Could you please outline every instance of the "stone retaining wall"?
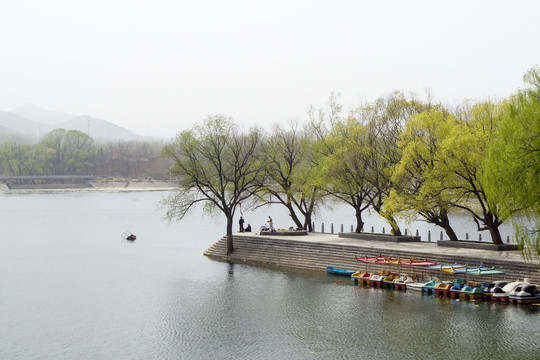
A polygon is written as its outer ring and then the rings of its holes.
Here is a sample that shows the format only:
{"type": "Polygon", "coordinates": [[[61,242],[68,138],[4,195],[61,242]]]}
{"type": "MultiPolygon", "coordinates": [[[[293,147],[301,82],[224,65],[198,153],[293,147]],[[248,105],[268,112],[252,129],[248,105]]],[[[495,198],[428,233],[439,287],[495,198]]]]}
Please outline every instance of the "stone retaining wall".
{"type": "MultiPolygon", "coordinates": [[[[425,259],[426,253],[416,253],[412,251],[392,251],[385,247],[378,249],[356,245],[347,245],[312,242],[291,239],[241,236],[243,237],[234,237],[235,252],[230,256],[226,256],[226,238],[224,237],[204,252],[204,255],[216,260],[237,263],[244,263],[256,265],[296,268],[309,270],[324,271],[326,266],[331,266],[353,270],[359,270],[373,272],[383,269],[404,273],[417,273],[422,275],[426,278],[437,277],[442,280],[451,280],[456,277],[463,277],[463,275],[448,275],[439,271],[413,267],[358,263],[354,256],[375,256],[381,254],[394,257],[425,259]]],[[[531,283],[540,284],[540,268],[538,264],[498,259],[488,261],[470,256],[458,256],[435,254],[429,256],[429,260],[450,264],[457,263],[475,265],[483,264],[484,266],[493,267],[506,271],[506,274],[492,277],[486,276],[484,280],[495,280],[504,279],[513,280],[529,278],[531,283]]],[[[470,279],[476,278],[469,275],[470,279]]]]}

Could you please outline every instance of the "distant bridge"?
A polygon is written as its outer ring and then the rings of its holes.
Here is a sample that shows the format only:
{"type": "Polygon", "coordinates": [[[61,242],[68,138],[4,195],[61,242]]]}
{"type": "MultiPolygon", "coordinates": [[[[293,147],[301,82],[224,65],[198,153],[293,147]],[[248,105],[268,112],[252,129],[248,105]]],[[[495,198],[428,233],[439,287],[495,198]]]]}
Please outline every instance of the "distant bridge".
{"type": "Polygon", "coordinates": [[[90,181],[96,178],[95,176],[89,175],[60,175],[56,176],[48,175],[44,175],[40,176],[0,176],[0,183],[4,183],[10,189],[47,189],[70,188],[89,188],[93,187],[90,181]]]}

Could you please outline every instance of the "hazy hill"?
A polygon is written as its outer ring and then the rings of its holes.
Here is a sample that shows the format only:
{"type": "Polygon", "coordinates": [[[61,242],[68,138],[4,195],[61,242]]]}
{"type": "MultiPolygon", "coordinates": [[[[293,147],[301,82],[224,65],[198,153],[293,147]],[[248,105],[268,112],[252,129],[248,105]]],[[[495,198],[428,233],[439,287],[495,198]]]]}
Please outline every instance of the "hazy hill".
{"type": "Polygon", "coordinates": [[[43,123],[27,119],[13,113],[12,112],[0,111],[0,126],[7,128],[15,132],[21,133],[21,134],[37,138],[41,137],[53,128],[49,125],[43,123]]]}
{"type": "Polygon", "coordinates": [[[116,140],[141,140],[145,137],[136,134],[129,130],[116,125],[110,122],[92,117],[87,115],[82,115],[55,125],[55,128],[62,128],[68,130],[77,130],[89,134],[93,139],[116,140]]]}
{"type": "Polygon", "coordinates": [[[22,136],[27,136],[37,140],[54,129],[62,128],[68,130],[78,130],[89,135],[96,140],[117,141],[144,140],[146,137],[133,133],[132,131],[105,120],[94,118],[88,115],[77,116],[61,112],[48,111],[32,104],[28,104],[18,108],[11,112],[4,111],[0,111],[0,139],[4,139],[19,134],[22,136]]]}
{"type": "Polygon", "coordinates": [[[59,123],[64,122],[76,117],[76,115],[69,114],[61,112],[55,112],[46,110],[39,107],[33,104],[27,104],[12,111],[13,113],[22,117],[26,119],[43,123],[51,125],[55,125],[59,123]]]}

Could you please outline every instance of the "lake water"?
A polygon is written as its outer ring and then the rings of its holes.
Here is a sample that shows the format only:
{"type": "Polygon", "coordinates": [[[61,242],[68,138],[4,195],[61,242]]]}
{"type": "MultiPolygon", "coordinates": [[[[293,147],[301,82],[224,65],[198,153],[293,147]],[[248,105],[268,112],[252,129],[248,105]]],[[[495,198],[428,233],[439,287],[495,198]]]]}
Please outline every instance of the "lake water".
{"type": "MultiPolygon", "coordinates": [[[[351,285],[350,280],[328,276],[323,272],[286,271],[216,262],[201,254],[224,234],[224,221],[203,216],[198,211],[179,223],[169,224],[162,219],[165,211],[157,205],[166,192],[7,192],[0,193],[0,359],[361,359],[416,359],[427,358],[452,359],[540,359],[540,308],[497,305],[435,298],[417,294],[369,289],[351,285]],[[127,230],[137,234],[137,240],[132,243],[121,240],[121,233],[127,230]]],[[[271,214],[278,226],[288,220],[277,207],[243,214],[255,229],[271,214]]],[[[345,218],[348,214],[336,212],[323,214],[318,219],[345,218]]]]}

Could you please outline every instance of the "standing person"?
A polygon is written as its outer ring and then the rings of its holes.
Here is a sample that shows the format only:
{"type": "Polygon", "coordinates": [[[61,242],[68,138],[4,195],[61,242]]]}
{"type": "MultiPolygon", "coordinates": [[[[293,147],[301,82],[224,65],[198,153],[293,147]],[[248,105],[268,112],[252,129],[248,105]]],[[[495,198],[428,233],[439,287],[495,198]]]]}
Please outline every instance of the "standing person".
{"type": "Polygon", "coordinates": [[[274,230],[273,225],[273,221],[271,217],[269,216],[268,217],[269,230],[271,231],[274,230]]]}
{"type": "Polygon", "coordinates": [[[239,220],[239,232],[244,232],[244,220],[242,216],[241,216],[239,220]]]}

